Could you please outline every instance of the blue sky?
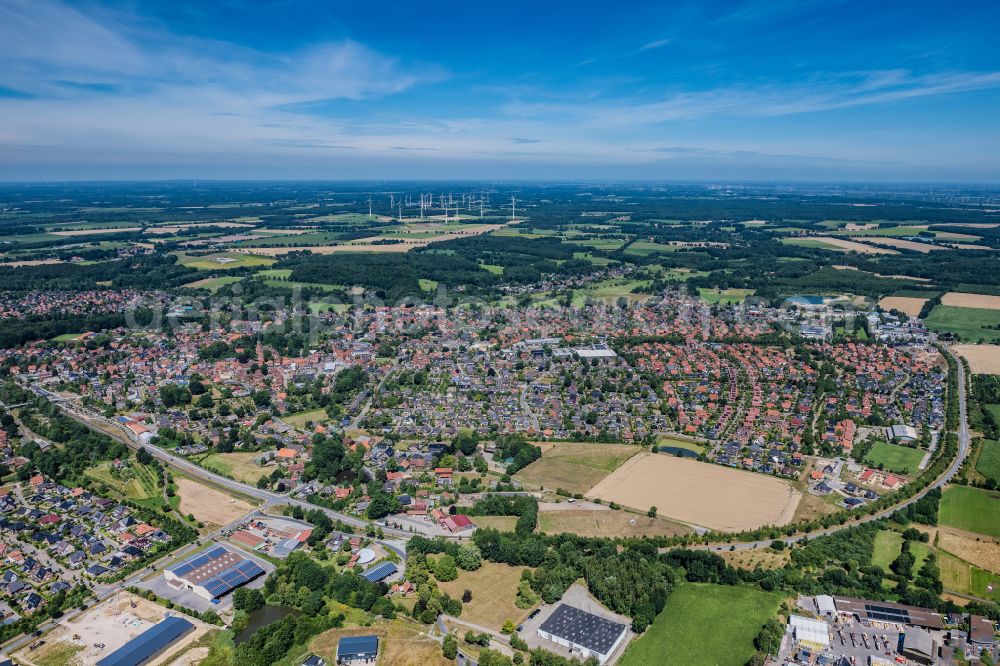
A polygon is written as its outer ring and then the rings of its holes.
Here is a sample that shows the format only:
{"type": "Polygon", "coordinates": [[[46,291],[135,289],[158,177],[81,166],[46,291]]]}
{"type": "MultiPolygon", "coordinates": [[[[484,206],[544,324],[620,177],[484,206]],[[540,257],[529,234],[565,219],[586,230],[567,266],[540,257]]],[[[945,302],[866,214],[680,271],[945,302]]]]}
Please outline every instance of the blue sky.
{"type": "Polygon", "coordinates": [[[661,179],[729,180],[752,179],[1000,182],[1000,4],[996,2],[880,2],[757,0],[733,2],[433,2],[362,0],[347,2],[128,0],[0,0],[0,179],[290,178],[661,179]]]}

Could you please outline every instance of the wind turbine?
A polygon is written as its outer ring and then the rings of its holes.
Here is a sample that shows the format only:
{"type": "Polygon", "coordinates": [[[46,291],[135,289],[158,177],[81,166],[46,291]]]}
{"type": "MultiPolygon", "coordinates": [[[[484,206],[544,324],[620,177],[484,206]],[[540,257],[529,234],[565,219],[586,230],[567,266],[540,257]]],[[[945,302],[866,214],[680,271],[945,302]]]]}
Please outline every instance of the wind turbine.
{"type": "Polygon", "coordinates": [[[480,214],[479,216],[481,220],[483,217],[483,198],[481,197],[479,198],[480,210],[480,214]]]}
{"type": "Polygon", "coordinates": [[[511,215],[511,221],[512,223],[515,219],[515,203],[516,199],[512,194],[511,201],[511,206],[512,210],[511,215]]]}
{"type": "Polygon", "coordinates": [[[369,205],[369,214],[368,216],[370,220],[373,217],[372,208],[372,200],[370,196],[369,197],[367,201],[369,205]]]}
{"type": "Polygon", "coordinates": [[[423,221],[424,217],[425,199],[425,195],[421,192],[420,199],[420,213],[421,221],[423,221]]]}

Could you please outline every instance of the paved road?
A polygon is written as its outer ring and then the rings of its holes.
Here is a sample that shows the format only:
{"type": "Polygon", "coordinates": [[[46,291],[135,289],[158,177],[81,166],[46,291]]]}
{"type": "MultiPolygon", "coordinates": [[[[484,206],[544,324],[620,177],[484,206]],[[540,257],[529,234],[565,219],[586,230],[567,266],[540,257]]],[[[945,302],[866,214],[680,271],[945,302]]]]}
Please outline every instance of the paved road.
{"type": "MultiPolygon", "coordinates": [[[[970,451],[971,441],[967,415],[966,379],[964,368],[960,360],[955,357],[948,348],[944,348],[946,354],[954,360],[958,367],[959,427],[957,433],[959,440],[958,452],[949,468],[933,482],[913,496],[902,502],[874,514],[820,531],[788,537],[781,540],[788,544],[796,543],[808,538],[829,535],[851,527],[888,517],[900,509],[907,507],[921,499],[932,489],[942,487],[954,477],[970,451]]],[[[733,549],[737,551],[768,547],[775,540],[761,540],[757,541],[712,544],[691,546],[692,549],[721,551],[733,549]]],[[[670,549],[660,549],[661,553],[670,549]]]]}

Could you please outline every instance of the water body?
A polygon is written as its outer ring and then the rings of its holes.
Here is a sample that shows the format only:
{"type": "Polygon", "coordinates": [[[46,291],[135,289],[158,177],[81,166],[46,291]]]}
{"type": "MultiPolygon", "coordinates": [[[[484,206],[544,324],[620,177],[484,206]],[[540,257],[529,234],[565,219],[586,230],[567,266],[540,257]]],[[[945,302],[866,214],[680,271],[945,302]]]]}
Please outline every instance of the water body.
{"type": "Polygon", "coordinates": [[[659,446],[656,452],[680,457],[693,458],[698,458],[699,454],[689,449],[679,447],[663,446],[659,446]]]}
{"type": "Polygon", "coordinates": [[[249,625],[234,637],[234,642],[237,646],[250,638],[255,631],[272,623],[280,620],[290,615],[298,615],[302,612],[297,609],[289,607],[269,605],[265,605],[260,609],[249,614],[249,625]]]}

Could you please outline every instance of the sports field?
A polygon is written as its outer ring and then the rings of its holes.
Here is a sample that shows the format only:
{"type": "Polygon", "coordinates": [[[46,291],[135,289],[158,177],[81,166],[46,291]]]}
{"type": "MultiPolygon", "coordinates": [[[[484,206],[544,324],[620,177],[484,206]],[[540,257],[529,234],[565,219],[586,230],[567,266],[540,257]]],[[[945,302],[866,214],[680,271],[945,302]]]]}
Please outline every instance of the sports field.
{"type": "Polygon", "coordinates": [[[880,442],[876,442],[863,461],[868,465],[903,474],[911,474],[917,471],[919,465],[926,453],[922,450],[880,442]]]}
{"type": "Polygon", "coordinates": [[[984,440],[980,454],[976,463],[976,469],[980,474],[989,479],[992,479],[1000,483],[1000,441],[992,440],[984,440]]]}
{"type": "Polygon", "coordinates": [[[977,342],[981,340],[989,342],[1000,336],[1000,330],[987,327],[1000,325],[1000,311],[996,310],[938,305],[932,311],[925,321],[927,327],[936,332],[948,331],[958,334],[963,341],[977,342]]]}
{"type": "Polygon", "coordinates": [[[590,443],[561,443],[538,443],[542,448],[542,457],[518,472],[515,477],[524,484],[552,490],[562,488],[574,493],[585,493],[632,456],[640,451],[640,447],[634,445],[590,443]]]}
{"type": "Polygon", "coordinates": [[[779,594],[764,592],[756,588],[698,583],[684,583],[673,591],[664,609],[645,633],[632,642],[620,662],[621,666],[645,666],[651,664],[666,666],[712,666],[745,664],[754,653],[753,640],[767,620],[776,617],[782,598],[779,594]]]}
{"type": "MultiPolygon", "coordinates": [[[[971,344],[963,344],[952,347],[953,351],[965,359],[969,364],[970,369],[973,374],[987,374],[1000,375],[1000,345],[990,344],[975,345],[971,344]]],[[[994,331],[999,338],[1000,332],[994,331]]]]}
{"type": "Polygon", "coordinates": [[[939,514],[939,524],[990,536],[1000,537],[1000,492],[993,492],[965,486],[949,486],[943,493],[939,514]]]}
{"type": "Polygon", "coordinates": [[[791,521],[801,496],[788,482],[772,477],[698,461],[644,452],[634,456],[590,490],[587,496],[644,511],[655,505],[660,516],[720,531],[742,531],[768,525],[785,525],[791,521]]]}

